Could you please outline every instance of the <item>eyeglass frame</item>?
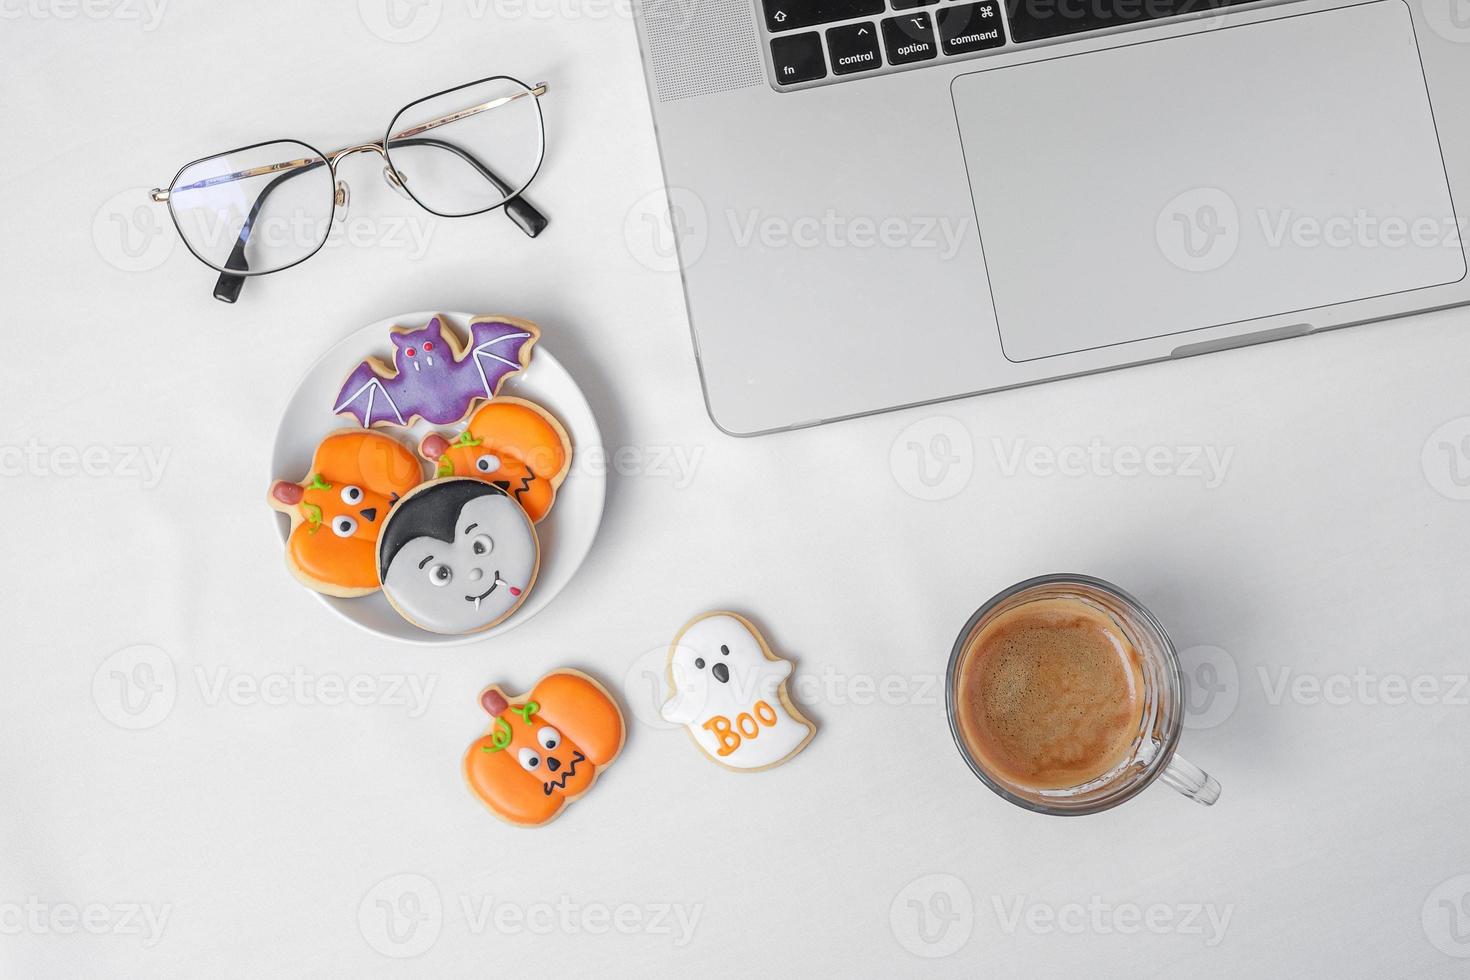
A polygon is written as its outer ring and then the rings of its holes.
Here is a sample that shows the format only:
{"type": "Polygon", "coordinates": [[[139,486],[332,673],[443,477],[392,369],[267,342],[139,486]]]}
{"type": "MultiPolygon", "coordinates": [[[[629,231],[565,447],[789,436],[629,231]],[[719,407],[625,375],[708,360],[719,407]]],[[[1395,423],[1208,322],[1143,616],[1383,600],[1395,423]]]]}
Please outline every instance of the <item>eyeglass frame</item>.
{"type": "Polygon", "coordinates": [[[385,180],[430,214],[443,218],[472,217],[504,207],[508,218],[530,238],[538,237],[550,220],[521,195],[539,173],[545,154],[545,123],[539,100],[549,89],[545,81],[530,85],[512,76],[497,75],[471,81],[410,101],[393,114],[384,136],[378,141],[355,143],[325,154],[307,141],[291,138],[272,139],[206,155],[182,165],[167,186],[150,189],[149,200],[167,205],[170,218],[186,248],[199,261],[220,274],[214,289],[215,299],[234,304],[246,279],[288,270],[310,259],[326,245],[330,232],[309,252],[284,266],[262,271],[240,271],[221,267],[199,254],[184,232],[171,200],[174,193],[278,172],[282,175],[265,185],[252,206],[226,265],[243,250],[262,202],[279,181],[326,164],[333,188],[327,226],[335,220],[336,208],[347,203],[337,178],[337,164],[357,152],[375,152],[383,158],[385,180]],[[510,185],[466,151],[444,141],[416,140],[409,145],[437,145],[451,150],[474,167],[506,196],[499,203],[471,212],[449,215],[428,206],[407,186],[407,182],[392,160],[387,147],[464,118],[530,95],[534,100],[538,121],[539,143],[536,167],[514,193],[504,193],[510,185]],[[411,107],[474,86],[497,81],[509,81],[524,90],[436,118],[396,134],[391,132],[398,119],[411,107]],[[186,171],[207,161],[277,143],[294,143],[313,152],[317,158],[291,160],[207,178],[182,187],[175,186],[186,171]]]}

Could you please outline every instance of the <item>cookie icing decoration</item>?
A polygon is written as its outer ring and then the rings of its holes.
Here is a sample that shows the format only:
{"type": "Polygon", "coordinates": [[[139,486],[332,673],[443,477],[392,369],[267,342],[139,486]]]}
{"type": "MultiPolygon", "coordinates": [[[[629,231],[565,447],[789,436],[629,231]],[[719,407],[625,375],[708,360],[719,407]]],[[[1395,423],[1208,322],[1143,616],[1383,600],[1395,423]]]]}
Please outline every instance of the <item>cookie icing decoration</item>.
{"type": "Polygon", "coordinates": [[[608,692],[597,681],[574,669],[561,669],[543,676],[529,692],[515,698],[494,684],[481,693],[481,704],[491,717],[489,731],[470,745],[462,764],[470,790],[496,815],[505,821],[522,826],[540,826],[553,820],[568,803],[586,793],[601,773],[621,752],[626,730],[621,710],[608,692]]]}
{"type": "Polygon", "coordinates": [[[441,316],[435,316],[422,328],[394,327],[388,332],[394,346],[392,365],[372,356],[358,364],[345,381],[334,404],[333,413],[353,416],[365,428],[388,425],[409,426],[418,417],[438,426],[460,422],[479,401],[494,398],[505,379],[527,367],[540,332],[536,324],[509,316],[479,316],[470,321],[468,342],[441,316]]]}
{"type": "Polygon", "coordinates": [[[496,485],[471,478],[451,477],[427,481],[408,494],[392,509],[377,544],[377,566],[386,599],[405,619],[423,629],[440,634],[463,634],[483,631],[503,621],[522,604],[534,584],[539,566],[539,546],[535,530],[524,510],[496,485]]]}
{"type": "Polygon", "coordinates": [[[563,426],[547,411],[527,400],[500,396],[477,409],[460,435],[451,439],[434,432],[420,442],[419,453],[436,467],[436,476],[466,476],[488,481],[507,491],[526,511],[534,522],[540,522],[552,508],[555,495],[570,469],[572,452],[570,440],[563,426]]]}
{"type": "Polygon", "coordinates": [[[662,706],[662,718],[684,726],[700,749],[713,760],[729,768],[744,771],[762,770],[781,764],[804,749],[817,730],[788,697],[787,681],[792,671],[791,663],[776,656],[753,624],[735,613],[714,612],[695,618],[683,628],[671,646],[668,658],[668,676],[674,695],[662,706]]]}
{"type": "Polygon", "coordinates": [[[386,435],[370,431],[346,429],[330,434],[316,447],[308,474],[299,483],[279,479],[272,484],[266,500],[272,508],[288,515],[292,521],[286,548],[286,564],[299,581],[318,592],[343,597],[361,596],[376,591],[380,587],[374,551],[382,528],[393,505],[423,480],[422,463],[405,447],[386,435]]]}

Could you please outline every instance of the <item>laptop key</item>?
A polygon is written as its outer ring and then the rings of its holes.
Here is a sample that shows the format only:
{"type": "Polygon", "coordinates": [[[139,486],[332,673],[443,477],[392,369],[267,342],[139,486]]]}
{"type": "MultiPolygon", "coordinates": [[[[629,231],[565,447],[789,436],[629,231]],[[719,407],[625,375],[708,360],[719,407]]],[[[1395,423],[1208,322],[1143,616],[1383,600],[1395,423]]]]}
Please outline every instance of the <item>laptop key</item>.
{"type": "Polygon", "coordinates": [[[888,62],[895,66],[933,59],[938,55],[932,23],[926,13],[887,18],[881,22],[888,62]]]}
{"type": "Polygon", "coordinates": [[[842,75],[878,68],[883,64],[876,25],[868,23],[861,23],[827,29],[826,34],[833,74],[842,75]]]}
{"type": "Polygon", "coordinates": [[[891,0],[891,5],[894,10],[901,10],[936,4],[939,0],[891,0]]]}
{"type": "Polygon", "coordinates": [[[1012,39],[1019,44],[1084,32],[1135,24],[1189,14],[1222,10],[1250,0],[1139,0],[1091,0],[1087,3],[1064,3],[1057,0],[1005,0],[1012,39]]]}
{"type": "Polygon", "coordinates": [[[780,84],[787,85],[821,79],[827,75],[820,34],[814,32],[775,38],[771,42],[771,50],[777,79],[780,84]]]}
{"type": "Polygon", "coordinates": [[[885,9],[884,0],[762,0],[763,8],[768,30],[773,33],[883,13],[885,9]]]}
{"type": "Polygon", "coordinates": [[[982,2],[947,7],[937,12],[936,16],[941,47],[945,55],[958,55],[1003,46],[1005,42],[998,0],[982,0],[982,2]]]}

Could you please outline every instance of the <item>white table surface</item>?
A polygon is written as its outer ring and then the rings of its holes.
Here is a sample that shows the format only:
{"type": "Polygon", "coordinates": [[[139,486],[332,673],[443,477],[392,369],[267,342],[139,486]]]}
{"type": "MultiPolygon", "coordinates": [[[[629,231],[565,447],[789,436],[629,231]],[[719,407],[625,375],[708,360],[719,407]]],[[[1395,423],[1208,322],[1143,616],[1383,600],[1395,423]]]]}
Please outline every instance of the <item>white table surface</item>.
{"type": "Polygon", "coordinates": [[[705,417],[676,273],[653,267],[644,216],[662,214],[659,167],[631,20],[618,0],[427,0],[434,28],[419,40],[388,40],[380,2],[220,4],[136,1],[4,0],[0,25],[0,300],[6,348],[0,452],[8,566],[0,578],[0,973],[8,977],[886,975],[1462,976],[1470,963],[1470,844],[1466,844],[1470,627],[1470,312],[1453,312],[754,440],[724,438],[705,417]],[[433,652],[374,640],[328,614],[284,572],[264,489],[276,419],[306,363],[349,330],[395,311],[437,308],[514,312],[542,323],[546,343],[586,388],[609,446],[624,448],[595,550],[568,589],[534,621],[493,642],[433,652]],[[957,629],[984,598],[1019,579],[1062,569],[1114,579],[1154,608],[1216,700],[1197,694],[1183,751],[1225,786],[1212,811],[1157,786],[1121,809],[1083,820],[1045,819],[1006,805],[970,776],[952,747],[936,685],[957,629]],[[233,308],[210,298],[212,281],[142,194],[196,155],[281,135],[333,146],[378,133],[402,102],[497,71],[550,82],[548,160],[530,195],[553,219],[534,243],[500,217],[434,222],[388,191],[367,156],[344,164],[364,244],[329,248],[303,267],[251,283],[233,308]],[[782,769],[740,776],[708,763],[682,733],[655,724],[644,674],[685,619],[720,606],[750,614],[797,667],[797,696],[821,728],[807,751],[782,769]],[[461,783],[460,756],[485,725],[475,694],[492,680],[518,689],[563,664],[594,672],[625,701],[627,749],[594,790],[546,829],[522,831],[492,820],[461,783]],[[1049,472],[1044,453],[1094,445],[1079,472],[1049,472]],[[1110,465],[1155,446],[1156,473],[1122,476],[1110,465]],[[1227,459],[1222,480],[1188,464],[1195,446],[1227,459]],[[426,248],[403,248],[406,229],[429,232],[426,248]],[[921,481],[909,443],[931,454],[921,481]]]}

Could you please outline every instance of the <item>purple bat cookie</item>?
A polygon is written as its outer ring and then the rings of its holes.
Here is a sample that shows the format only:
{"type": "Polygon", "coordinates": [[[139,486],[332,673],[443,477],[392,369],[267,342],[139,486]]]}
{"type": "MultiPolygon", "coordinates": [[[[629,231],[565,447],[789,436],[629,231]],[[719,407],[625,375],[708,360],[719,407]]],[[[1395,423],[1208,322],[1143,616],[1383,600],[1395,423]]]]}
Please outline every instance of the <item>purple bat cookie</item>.
{"type": "Polygon", "coordinates": [[[448,425],[462,420],[479,400],[493,398],[505,379],[529,365],[533,346],[539,338],[539,328],[528,321],[507,317],[480,317],[470,321],[470,340],[467,347],[452,327],[436,316],[424,328],[394,328],[389,332],[395,346],[393,366],[371,356],[352,370],[337,397],[333,412],[354,416],[363,426],[410,425],[417,416],[435,425],[448,425]]]}

